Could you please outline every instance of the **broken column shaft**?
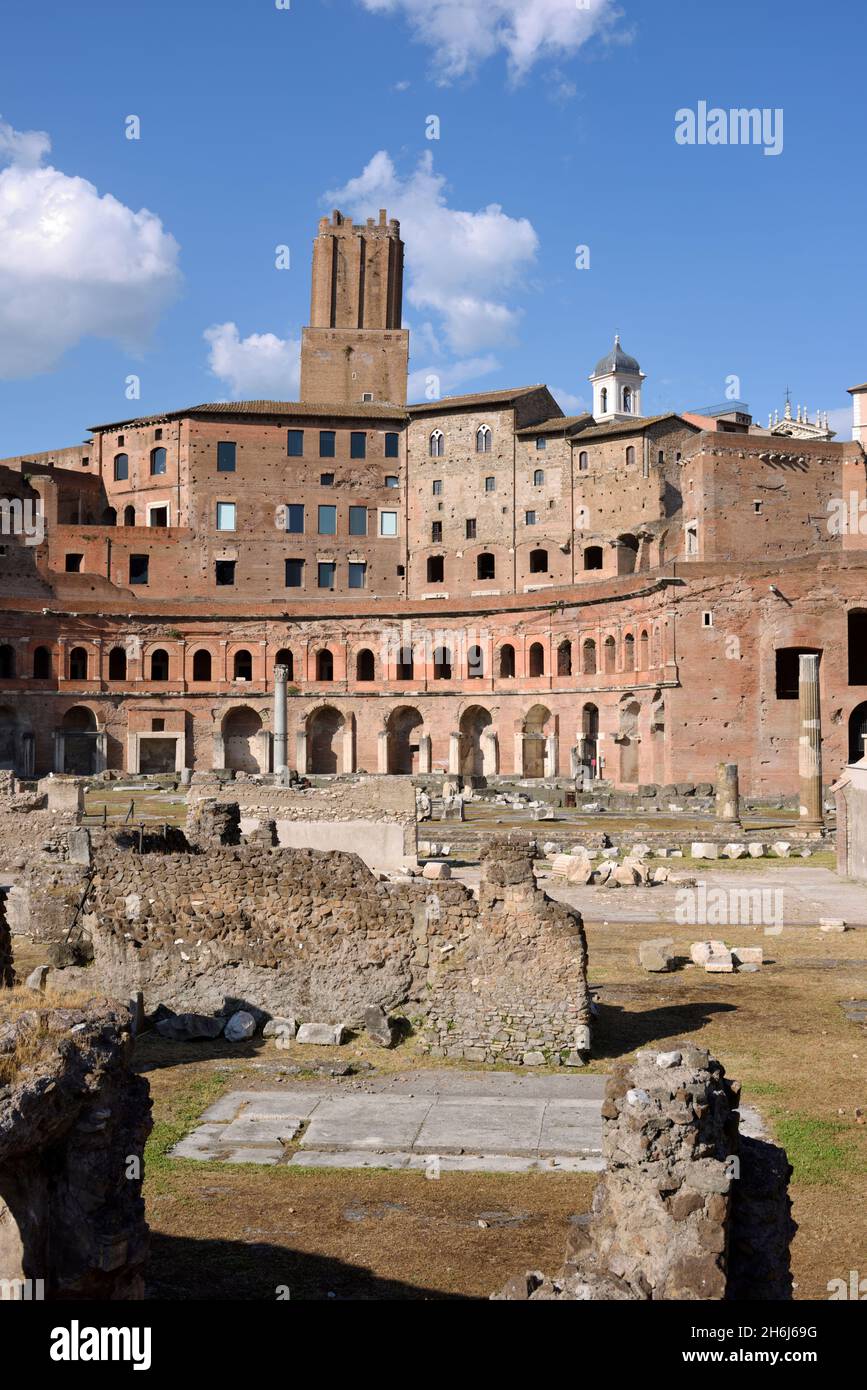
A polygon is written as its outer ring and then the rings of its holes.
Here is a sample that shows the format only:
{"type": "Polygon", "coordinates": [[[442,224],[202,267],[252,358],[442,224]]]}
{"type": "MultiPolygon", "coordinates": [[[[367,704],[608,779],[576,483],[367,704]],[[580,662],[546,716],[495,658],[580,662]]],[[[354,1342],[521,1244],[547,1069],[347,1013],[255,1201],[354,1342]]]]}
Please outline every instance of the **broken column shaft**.
{"type": "Polygon", "coordinates": [[[799,703],[800,725],[799,755],[800,793],[800,825],[802,829],[820,831],[824,829],[823,802],[820,699],[819,682],[819,656],[815,654],[801,654],[799,660],[799,703]]]}

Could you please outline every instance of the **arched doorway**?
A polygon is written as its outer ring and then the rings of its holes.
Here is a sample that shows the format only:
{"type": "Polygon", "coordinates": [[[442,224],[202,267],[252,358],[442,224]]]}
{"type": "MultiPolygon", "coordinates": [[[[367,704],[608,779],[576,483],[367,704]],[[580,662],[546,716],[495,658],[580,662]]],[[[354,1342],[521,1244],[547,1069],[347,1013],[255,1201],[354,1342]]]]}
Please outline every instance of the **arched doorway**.
{"type": "Polygon", "coordinates": [[[526,716],[523,727],[523,776],[530,778],[542,778],[545,774],[546,727],[551,717],[550,711],[544,705],[535,705],[526,716]]]}
{"type": "Polygon", "coordinates": [[[424,721],[418,710],[412,707],[399,707],[390,714],[386,726],[388,737],[388,773],[395,775],[409,775],[419,771],[419,737],[424,721]]]}
{"type": "Polygon", "coordinates": [[[599,774],[598,760],[599,748],[599,710],[595,704],[589,703],[583,706],[581,725],[580,761],[590,779],[595,780],[599,774]]]}
{"type": "Polygon", "coordinates": [[[63,772],[79,775],[92,775],[96,769],[96,749],[97,729],[96,718],[92,711],[85,707],[77,706],[67,711],[63,717],[61,727],[64,737],[63,772]]]}
{"type": "Polygon", "coordinates": [[[620,719],[620,736],[618,740],[620,751],[620,782],[624,784],[636,784],[639,779],[639,761],[638,724],[640,713],[640,704],[632,699],[621,708],[620,719]]]}
{"type": "Polygon", "coordinates": [[[262,730],[262,719],[256,711],[248,707],[239,707],[229,711],[223,720],[223,728],[225,767],[232,770],[256,773],[263,771],[258,754],[257,740],[262,730]]]}
{"type": "Polygon", "coordinates": [[[849,749],[848,760],[850,764],[860,761],[867,751],[867,745],[863,742],[867,735],[867,701],[855,707],[849,719],[849,749]]]}
{"type": "Polygon", "coordinates": [[[484,761],[481,740],[483,732],[492,726],[492,716],[487,710],[479,706],[470,706],[461,716],[459,725],[460,739],[460,772],[465,777],[480,777],[484,775],[484,761]]]}
{"type": "Polygon", "coordinates": [[[315,774],[326,775],[337,774],[340,764],[340,742],[345,722],[344,717],[336,708],[325,706],[313,711],[307,721],[307,771],[315,774]]]}

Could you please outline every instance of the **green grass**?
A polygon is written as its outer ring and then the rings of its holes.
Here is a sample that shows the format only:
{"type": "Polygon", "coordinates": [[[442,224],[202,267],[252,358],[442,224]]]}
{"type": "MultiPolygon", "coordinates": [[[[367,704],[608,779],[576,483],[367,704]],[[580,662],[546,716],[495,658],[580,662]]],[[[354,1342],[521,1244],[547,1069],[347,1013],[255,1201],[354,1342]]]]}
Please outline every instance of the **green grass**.
{"type": "Polygon", "coordinates": [[[840,1173],[863,1173],[865,1164],[848,1137],[843,1137],[844,1126],[840,1122],[823,1119],[797,1112],[786,1112],[775,1116],[776,1137],[785,1149],[794,1171],[793,1182],[807,1184],[831,1184],[840,1173]]]}
{"type": "Polygon", "coordinates": [[[228,1073],[217,1071],[211,1075],[197,1079],[173,1096],[167,1105],[163,1102],[166,1112],[164,1116],[155,1120],[153,1129],[145,1148],[145,1165],[147,1174],[150,1179],[169,1170],[175,1161],[169,1157],[169,1150],[187,1134],[197,1123],[202,1112],[218,1099],[223,1092],[229,1077],[228,1073]]]}

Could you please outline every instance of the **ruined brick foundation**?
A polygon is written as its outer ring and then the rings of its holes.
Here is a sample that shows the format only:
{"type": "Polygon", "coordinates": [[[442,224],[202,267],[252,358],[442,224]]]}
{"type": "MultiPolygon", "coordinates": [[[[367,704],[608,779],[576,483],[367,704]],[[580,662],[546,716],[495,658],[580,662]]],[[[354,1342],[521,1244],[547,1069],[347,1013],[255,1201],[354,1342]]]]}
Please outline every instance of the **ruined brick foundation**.
{"type": "Polygon", "coordinates": [[[142,1297],[148,1234],[141,1191],[142,1153],[151,1125],[148,1082],[130,1071],[130,1019],[126,1010],[98,1000],[83,1008],[34,1008],[5,1023],[0,996],[0,1062],[24,1044],[30,1057],[7,1085],[0,1085],[0,1280],[42,1280],[47,1299],[129,1299],[142,1297]],[[138,1173],[132,1171],[131,1160],[138,1160],[138,1173]]]}
{"type": "Polygon", "coordinates": [[[609,1080],[603,1110],[603,1151],[607,1168],[595,1191],[591,1212],[571,1228],[564,1267],[551,1278],[535,1271],[515,1277],[493,1298],[511,1300],[788,1300],[792,1291],[789,1250],[795,1230],[787,1188],[791,1170],[784,1151],[769,1143],[739,1135],[739,1084],[726,1078],[724,1068],[705,1051],[686,1044],[673,1053],[641,1052],[633,1065],[621,1064],[609,1080]]]}

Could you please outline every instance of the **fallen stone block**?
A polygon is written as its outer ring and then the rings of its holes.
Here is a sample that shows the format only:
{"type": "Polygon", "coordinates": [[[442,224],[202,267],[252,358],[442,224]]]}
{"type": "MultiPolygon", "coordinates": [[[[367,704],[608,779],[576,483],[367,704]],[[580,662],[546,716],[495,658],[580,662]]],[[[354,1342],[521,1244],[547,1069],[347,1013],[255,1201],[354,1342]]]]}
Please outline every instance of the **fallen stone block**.
{"type": "Polygon", "coordinates": [[[617,859],[619,855],[619,848],[613,847],[604,848],[601,852],[602,857],[606,859],[617,859]]]}
{"type": "Polygon", "coordinates": [[[731,952],[727,951],[721,954],[715,955],[709,958],[705,965],[705,969],[707,973],[734,973],[734,961],[731,952]]]}
{"type": "Polygon", "coordinates": [[[393,1046],[395,1039],[395,1033],[389,1022],[386,1012],[381,1006],[375,1005],[365,1009],[362,1020],[365,1031],[372,1041],[385,1048],[389,1048],[393,1046]]]}
{"type": "Polygon", "coordinates": [[[294,1018],[288,1017],[274,1016],[266,1023],[263,1029],[263,1037],[268,1038],[274,1037],[278,1038],[284,1036],[293,1040],[297,1032],[297,1022],[294,1018]]]}
{"type": "Polygon", "coordinates": [[[670,877],[671,871],[668,867],[659,866],[652,871],[651,880],[654,884],[660,884],[668,881],[670,877]]]}
{"type": "Polygon", "coordinates": [[[619,865],[615,868],[612,876],[614,881],[621,886],[636,886],[644,882],[644,878],[636,866],[624,860],[624,863],[619,865]]]}
{"type": "Polygon", "coordinates": [[[773,854],[778,857],[785,858],[789,857],[792,847],[790,843],[786,842],[775,842],[771,847],[773,854]]]}
{"type": "Polygon", "coordinates": [[[704,940],[692,944],[690,948],[691,958],[695,964],[704,965],[712,958],[725,955],[727,948],[724,941],[718,940],[704,940]]]}
{"type": "Polygon", "coordinates": [[[848,924],[842,919],[836,919],[824,918],[819,921],[820,931],[827,933],[842,933],[848,930],[848,924]]]}
{"type": "Polygon", "coordinates": [[[531,1066],[541,1066],[545,1065],[546,1061],[544,1054],[540,1051],[529,1051],[523,1054],[522,1061],[524,1065],[531,1066]]]}
{"type": "Polygon", "coordinates": [[[567,854],[560,853],[554,859],[552,863],[552,874],[559,876],[566,877],[572,864],[572,856],[567,854]]]}
{"type": "Polygon", "coordinates": [[[41,992],[45,990],[50,967],[44,964],[36,967],[28,976],[25,982],[26,988],[41,992]]]}
{"type": "Polygon", "coordinates": [[[569,884],[581,886],[590,882],[594,871],[590,859],[577,856],[570,856],[571,862],[566,874],[566,879],[569,884]]]}
{"type": "Polygon", "coordinates": [[[708,842],[694,842],[691,846],[691,857],[698,859],[714,860],[719,858],[719,849],[718,845],[708,842]]]}
{"type": "Polygon", "coordinates": [[[754,858],[761,858],[765,856],[767,847],[764,843],[756,842],[750,842],[747,846],[748,855],[754,858]]]}
{"type": "Polygon", "coordinates": [[[317,1023],[304,1023],[299,1028],[295,1040],[300,1044],[333,1045],[340,1045],[344,1042],[345,1030],[343,1025],[332,1025],[317,1023]]]}
{"type": "Polygon", "coordinates": [[[656,1055],[656,1065],[661,1068],[664,1069],[680,1066],[682,1061],[682,1053],[676,1050],[675,1051],[661,1052],[656,1055]]]}
{"type": "Polygon", "coordinates": [[[247,1040],[255,1034],[256,1028],[256,1021],[253,1015],[246,1011],[240,1010],[233,1014],[226,1023],[224,1030],[224,1036],[228,1042],[238,1042],[247,1040]]]}
{"type": "Polygon", "coordinates": [[[722,846],[721,856],[734,861],[747,856],[747,849],[745,845],[741,844],[732,843],[722,846]]]}
{"type": "Polygon", "coordinates": [[[156,1025],[156,1031],[164,1038],[174,1041],[184,1041],[202,1039],[213,1039],[221,1035],[225,1026],[225,1018],[186,1013],[162,1019],[156,1025]]]}
{"type": "Polygon", "coordinates": [[[639,946],[639,964],[645,970],[651,973],[659,973],[671,971],[675,963],[674,942],[672,938],[657,938],[641,942],[639,946]]]}
{"type": "Polygon", "coordinates": [[[640,843],[633,846],[630,852],[630,858],[642,859],[651,853],[651,848],[648,844],[640,843]]]}
{"type": "Polygon", "coordinates": [[[429,862],[423,867],[422,876],[428,880],[446,880],[451,878],[451,868],[449,864],[441,861],[429,862]]]}
{"type": "Polygon", "coordinates": [[[735,964],[740,968],[749,965],[760,967],[763,963],[763,948],[759,947],[733,947],[731,953],[735,964]]]}

